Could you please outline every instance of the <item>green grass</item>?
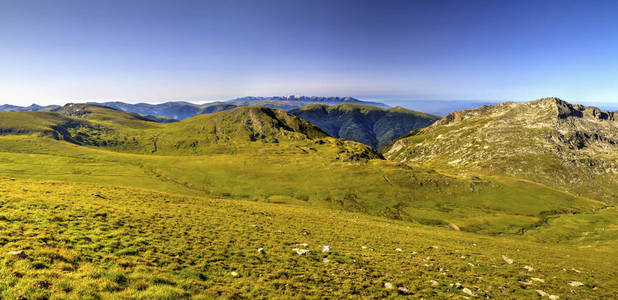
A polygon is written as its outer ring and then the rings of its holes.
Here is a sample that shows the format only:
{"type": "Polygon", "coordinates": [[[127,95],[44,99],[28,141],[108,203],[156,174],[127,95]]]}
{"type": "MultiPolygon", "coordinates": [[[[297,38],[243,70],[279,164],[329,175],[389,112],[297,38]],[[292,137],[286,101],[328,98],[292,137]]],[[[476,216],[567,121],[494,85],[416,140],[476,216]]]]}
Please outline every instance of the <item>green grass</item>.
{"type": "Polygon", "coordinates": [[[28,130],[5,130],[0,138],[0,298],[55,299],[111,298],[115,299],[238,298],[388,298],[407,293],[414,298],[462,298],[462,290],[449,286],[458,282],[480,297],[503,298],[534,298],[538,289],[566,298],[616,298],[616,211],[600,202],[571,194],[536,182],[488,173],[453,176],[448,168],[433,169],[383,160],[370,148],[361,144],[329,138],[312,125],[281,112],[256,107],[231,110],[171,124],[157,124],[111,110],[101,110],[79,117],[41,113],[33,115],[0,114],[1,128],[23,128],[28,130]],[[306,242],[311,254],[302,257],[291,250],[306,242]],[[575,288],[568,286],[569,281],[582,281],[586,285],[575,288]],[[27,256],[18,258],[8,252],[22,250],[27,256]],[[502,254],[517,261],[513,264],[504,263],[502,254]],[[524,285],[532,277],[546,280],[524,285]],[[331,247],[331,252],[321,253],[323,244],[331,247]],[[394,284],[393,290],[383,288],[386,282],[394,284]],[[535,271],[523,270],[524,265],[534,266],[535,271]],[[430,280],[437,280],[440,284],[432,287],[430,280]],[[266,255],[256,252],[264,247],[266,255]]]}
{"type": "Polygon", "coordinates": [[[589,213],[602,204],[581,198],[534,183],[502,177],[468,178],[448,176],[424,169],[412,169],[407,166],[381,160],[371,160],[367,162],[347,162],[336,159],[342,149],[333,143],[316,144],[312,141],[306,142],[267,144],[260,142],[240,148],[233,154],[219,154],[186,156],[154,155],[122,153],[78,146],[55,140],[22,136],[0,137],[0,175],[27,178],[50,179],[140,187],[175,193],[266,202],[301,204],[309,206],[349,210],[424,224],[443,225],[454,223],[463,230],[491,234],[514,234],[543,222],[547,217],[570,212],[589,213]]]}
{"type": "Polygon", "coordinates": [[[11,299],[23,296],[29,299],[125,298],[155,299],[233,297],[261,298],[394,297],[398,295],[397,287],[405,287],[413,298],[460,298],[466,294],[449,284],[459,283],[480,296],[495,298],[534,298],[536,288],[568,299],[574,290],[580,298],[613,298],[617,287],[615,277],[616,253],[493,237],[487,237],[358,214],[303,206],[183,196],[132,188],[123,188],[106,185],[2,178],[0,182],[0,297],[11,299]],[[307,243],[310,254],[302,257],[291,251],[299,243],[307,243]],[[520,283],[532,277],[543,278],[545,282],[526,286],[520,283]],[[19,259],[7,253],[22,249],[27,256],[19,259]],[[567,284],[571,281],[582,281],[586,286],[572,288],[567,284]],[[504,263],[502,255],[515,259],[515,264],[504,263]],[[386,281],[395,285],[393,290],[383,288],[386,281]],[[330,252],[321,252],[321,245],[330,245],[330,252]],[[531,265],[536,270],[529,272],[522,268],[531,265]],[[431,286],[430,280],[438,280],[439,286],[431,286]],[[265,248],[265,255],[258,253],[257,248],[265,248]]]}

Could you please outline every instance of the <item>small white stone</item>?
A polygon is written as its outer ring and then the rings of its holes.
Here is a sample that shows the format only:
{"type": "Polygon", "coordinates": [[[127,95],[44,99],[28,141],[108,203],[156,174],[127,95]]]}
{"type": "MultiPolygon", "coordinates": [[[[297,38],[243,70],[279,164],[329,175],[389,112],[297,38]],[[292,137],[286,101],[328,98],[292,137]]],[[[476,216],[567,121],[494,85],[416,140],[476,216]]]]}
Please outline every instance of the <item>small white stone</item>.
{"type": "Polygon", "coordinates": [[[261,254],[265,254],[265,250],[262,248],[260,248],[256,251],[261,254]]]}
{"type": "Polygon", "coordinates": [[[229,274],[231,274],[231,276],[236,277],[240,276],[239,275],[237,272],[233,271],[229,274]]]}
{"type": "Polygon", "coordinates": [[[393,250],[400,252],[403,250],[400,248],[396,248],[393,250]]]}
{"type": "Polygon", "coordinates": [[[299,255],[306,255],[310,253],[312,251],[305,249],[294,248],[291,250],[295,252],[299,255]]]}
{"type": "Polygon", "coordinates": [[[462,290],[462,292],[466,294],[471,296],[475,296],[475,294],[469,289],[464,287],[462,290]]]}
{"type": "Polygon", "coordinates": [[[322,252],[329,252],[330,251],[330,247],[328,246],[323,246],[322,248],[322,252]]]}
{"type": "Polygon", "coordinates": [[[503,260],[507,263],[509,264],[513,264],[514,262],[514,260],[509,258],[504,255],[502,255],[503,260]]]}
{"type": "Polygon", "coordinates": [[[393,287],[393,285],[389,282],[385,282],[384,284],[384,288],[388,289],[392,289],[393,287]]]}
{"type": "Polygon", "coordinates": [[[571,281],[569,284],[570,286],[575,287],[583,286],[584,284],[582,282],[576,281],[571,281]]]}

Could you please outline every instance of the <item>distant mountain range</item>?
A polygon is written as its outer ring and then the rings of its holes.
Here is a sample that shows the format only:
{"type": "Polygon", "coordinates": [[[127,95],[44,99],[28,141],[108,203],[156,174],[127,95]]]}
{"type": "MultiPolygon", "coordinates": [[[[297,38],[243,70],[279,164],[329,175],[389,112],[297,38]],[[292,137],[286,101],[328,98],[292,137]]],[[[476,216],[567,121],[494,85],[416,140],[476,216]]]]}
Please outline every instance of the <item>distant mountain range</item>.
{"type": "Polygon", "coordinates": [[[50,111],[58,108],[61,106],[57,105],[42,106],[35,104],[33,104],[25,107],[12,105],[4,104],[6,105],[0,105],[0,112],[13,112],[34,111],[50,111]]]}
{"type": "MultiPolygon", "coordinates": [[[[168,102],[160,104],[154,104],[142,103],[132,104],[118,101],[114,102],[89,102],[89,104],[96,104],[110,107],[127,112],[148,116],[158,121],[168,122],[187,119],[197,115],[222,111],[241,106],[264,106],[277,109],[282,109],[287,111],[298,108],[310,103],[317,103],[333,105],[340,104],[359,104],[370,105],[382,108],[390,107],[382,103],[363,101],[350,97],[281,96],[265,97],[256,97],[250,96],[230,100],[201,104],[179,101],[168,102]]],[[[11,105],[4,105],[0,106],[0,112],[33,111],[50,111],[59,107],[58,105],[40,106],[34,104],[27,107],[23,107],[11,105]]]]}

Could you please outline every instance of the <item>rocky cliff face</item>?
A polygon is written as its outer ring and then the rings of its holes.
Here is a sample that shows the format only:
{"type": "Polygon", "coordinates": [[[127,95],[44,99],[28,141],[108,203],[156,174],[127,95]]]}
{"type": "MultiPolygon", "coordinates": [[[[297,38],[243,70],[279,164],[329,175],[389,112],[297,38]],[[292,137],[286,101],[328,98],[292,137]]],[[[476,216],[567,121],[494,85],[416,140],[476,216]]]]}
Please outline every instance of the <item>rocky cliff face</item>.
{"type": "Polygon", "coordinates": [[[408,136],[397,141],[386,151],[385,156],[390,159],[443,168],[459,172],[478,172],[519,177],[554,186],[578,194],[606,200],[616,201],[618,197],[618,122],[615,112],[602,111],[597,108],[570,104],[557,98],[545,98],[525,103],[507,103],[451,113],[430,127],[415,132],[408,136]]]}

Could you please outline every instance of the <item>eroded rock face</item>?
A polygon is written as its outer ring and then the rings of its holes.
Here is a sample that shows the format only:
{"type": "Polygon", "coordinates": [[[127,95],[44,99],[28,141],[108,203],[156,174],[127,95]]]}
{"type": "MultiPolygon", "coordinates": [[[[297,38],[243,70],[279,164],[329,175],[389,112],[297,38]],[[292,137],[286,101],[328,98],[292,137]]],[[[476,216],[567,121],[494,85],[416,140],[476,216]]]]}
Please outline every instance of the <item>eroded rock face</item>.
{"type": "Polygon", "coordinates": [[[557,98],[545,98],[525,103],[509,102],[451,113],[432,125],[397,141],[385,152],[384,157],[394,160],[451,169],[457,172],[482,171],[497,175],[505,175],[523,178],[558,187],[571,192],[603,200],[614,200],[618,198],[618,123],[616,112],[602,111],[598,108],[571,104],[557,98]]]}

